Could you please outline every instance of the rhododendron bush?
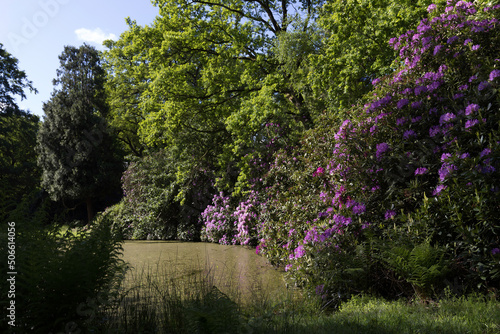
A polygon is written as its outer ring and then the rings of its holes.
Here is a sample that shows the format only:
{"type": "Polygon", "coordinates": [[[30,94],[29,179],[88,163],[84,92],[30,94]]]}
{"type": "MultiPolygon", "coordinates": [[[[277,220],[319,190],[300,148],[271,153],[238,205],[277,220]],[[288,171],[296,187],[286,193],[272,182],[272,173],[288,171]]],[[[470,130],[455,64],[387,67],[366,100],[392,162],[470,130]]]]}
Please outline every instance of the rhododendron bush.
{"type": "Polygon", "coordinates": [[[394,63],[394,74],[373,81],[375,89],[364,98],[364,102],[343,112],[330,111],[325,114],[316,127],[305,134],[299,146],[278,151],[258,191],[260,205],[254,234],[259,243],[256,251],[267,256],[272,263],[283,266],[298,283],[309,287],[325,298],[337,298],[363,291],[372,291],[395,295],[417,293],[425,297],[447,285],[459,292],[478,287],[485,289],[498,288],[500,281],[500,195],[499,172],[500,142],[499,125],[500,47],[499,4],[478,9],[473,3],[462,1],[448,1],[445,7],[429,6],[430,18],[422,20],[416,29],[388,41],[401,56],[394,63]],[[347,119],[338,119],[335,115],[348,115],[347,119]]]}

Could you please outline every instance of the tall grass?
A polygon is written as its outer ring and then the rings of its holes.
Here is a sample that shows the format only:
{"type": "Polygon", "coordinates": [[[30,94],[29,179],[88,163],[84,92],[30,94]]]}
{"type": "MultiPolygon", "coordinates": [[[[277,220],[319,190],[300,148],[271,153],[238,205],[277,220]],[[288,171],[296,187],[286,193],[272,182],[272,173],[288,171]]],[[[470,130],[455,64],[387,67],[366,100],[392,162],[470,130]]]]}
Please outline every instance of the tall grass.
{"type": "Polygon", "coordinates": [[[156,266],[132,271],[123,285],[118,298],[102,310],[90,328],[92,333],[399,333],[498,333],[500,329],[500,303],[494,299],[489,299],[483,296],[473,296],[457,298],[449,297],[438,302],[427,304],[421,302],[391,301],[365,296],[355,297],[345,303],[337,310],[325,310],[314,296],[305,296],[298,291],[292,290],[276,295],[266,295],[261,287],[257,287],[249,293],[242,293],[234,283],[218,281],[212,268],[196,268],[184,274],[156,266]]]}

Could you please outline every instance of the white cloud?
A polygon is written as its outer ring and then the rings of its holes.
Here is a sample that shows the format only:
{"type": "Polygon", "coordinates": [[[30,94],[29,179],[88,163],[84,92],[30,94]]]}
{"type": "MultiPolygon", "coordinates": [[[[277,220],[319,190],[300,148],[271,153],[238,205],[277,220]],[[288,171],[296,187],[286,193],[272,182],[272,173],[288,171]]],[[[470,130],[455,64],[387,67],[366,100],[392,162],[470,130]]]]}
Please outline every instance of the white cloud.
{"type": "Polygon", "coordinates": [[[97,44],[102,45],[103,41],[109,39],[116,39],[116,35],[115,35],[111,33],[107,34],[103,32],[100,28],[97,28],[92,30],[84,28],[82,28],[75,30],[78,39],[83,41],[86,42],[96,43],[97,44]]]}

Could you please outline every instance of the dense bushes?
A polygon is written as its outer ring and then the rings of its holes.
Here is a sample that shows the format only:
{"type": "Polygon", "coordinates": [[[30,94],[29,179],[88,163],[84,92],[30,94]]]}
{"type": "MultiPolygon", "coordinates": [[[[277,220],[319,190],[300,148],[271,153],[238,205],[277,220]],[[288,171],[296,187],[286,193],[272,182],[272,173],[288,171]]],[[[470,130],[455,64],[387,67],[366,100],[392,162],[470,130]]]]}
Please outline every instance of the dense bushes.
{"type": "Polygon", "coordinates": [[[374,80],[375,89],[364,98],[364,102],[342,113],[327,112],[314,128],[305,134],[300,145],[279,151],[257,191],[261,202],[255,238],[259,240],[257,251],[267,256],[273,263],[281,265],[299,282],[326,298],[334,298],[369,290],[389,295],[414,294],[428,296],[444,287],[453,276],[457,293],[476,288],[495,289],[500,281],[500,233],[497,215],[500,206],[498,193],[499,123],[500,119],[498,87],[500,78],[498,5],[478,11],[472,3],[449,1],[445,9],[429,5],[430,18],[422,20],[417,28],[391,40],[391,44],[401,57],[394,62],[395,72],[391,75],[374,80]],[[348,115],[344,120],[335,115],[348,115]]]}
{"type": "Polygon", "coordinates": [[[178,181],[178,159],[171,153],[164,151],[160,151],[154,154],[133,161],[128,167],[122,178],[124,198],[120,203],[105,210],[103,216],[113,223],[114,228],[120,231],[123,237],[127,239],[165,239],[200,240],[200,227],[198,221],[199,213],[208,205],[212,191],[212,183],[209,172],[203,169],[191,171],[182,183],[178,181]]]}

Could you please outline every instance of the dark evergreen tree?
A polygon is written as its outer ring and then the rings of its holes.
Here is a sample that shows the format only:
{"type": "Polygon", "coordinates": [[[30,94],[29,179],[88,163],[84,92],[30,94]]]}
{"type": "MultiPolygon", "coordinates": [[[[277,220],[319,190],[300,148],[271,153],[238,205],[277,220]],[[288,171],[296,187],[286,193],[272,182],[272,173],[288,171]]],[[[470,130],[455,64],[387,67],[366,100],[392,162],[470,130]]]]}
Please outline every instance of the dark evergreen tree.
{"type": "Polygon", "coordinates": [[[113,139],[108,130],[105,118],[108,108],[104,92],[105,73],[102,68],[99,52],[91,46],[85,44],[79,48],[67,46],[59,57],[60,64],[54,84],[55,88],[51,98],[43,107],[45,114],[44,121],[38,133],[38,163],[42,170],[42,185],[48,192],[53,200],[75,200],[85,202],[87,207],[88,222],[92,220],[94,214],[93,202],[112,191],[118,189],[122,168],[113,139]]]}
{"type": "Polygon", "coordinates": [[[38,116],[20,110],[16,102],[15,97],[25,98],[25,89],[36,92],[31,83],[27,78],[26,73],[18,68],[18,60],[5,50],[0,42],[0,220],[5,221],[12,210],[17,206],[24,196],[29,194],[39,183],[40,174],[36,164],[36,158],[34,149],[36,142],[36,136],[39,120],[38,116]]]}

